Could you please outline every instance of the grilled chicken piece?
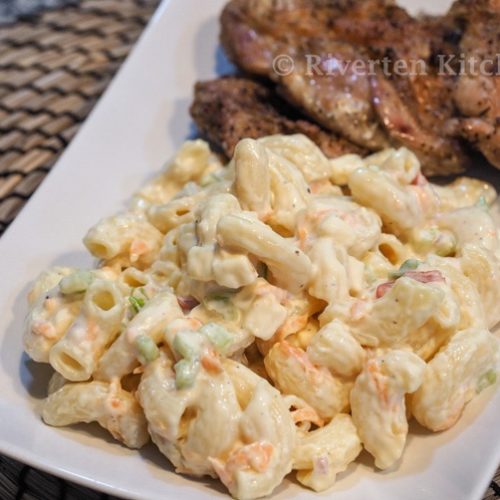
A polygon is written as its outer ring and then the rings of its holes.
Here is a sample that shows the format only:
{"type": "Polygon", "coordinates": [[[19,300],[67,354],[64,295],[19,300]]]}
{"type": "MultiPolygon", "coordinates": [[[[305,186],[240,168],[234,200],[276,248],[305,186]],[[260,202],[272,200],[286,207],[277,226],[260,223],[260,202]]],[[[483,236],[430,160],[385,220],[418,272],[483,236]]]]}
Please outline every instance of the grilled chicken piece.
{"type": "Polygon", "coordinates": [[[255,139],[268,135],[301,133],[307,136],[320,147],[327,157],[332,158],[351,153],[366,155],[367,151],[332,133],[326,131],[317,125],[301,118],[284,114],[291,111],[283,101],[270,89],[264,85],[248,79],[235,77],[227,77],[210,81],[197,83],[195,87],[195,98],[190,110],[192,116],[200,131],[213,143],[219,147],[228,158],[232,157],[236,145],[241,139],[249,137],[255,139]]]}
{"type": "Polygon", "coordinates": [[[221,40],[230,58],[242,69],[256,75],[266,76],[278,83],[281,94],[293,104],[301,108],[303,112],[331,131],[341,133],[350,141],[372,150],[380,149],[387,145],[388,141],[377,120],[372,104],[368,76],[356,75],[351,69],[345,74],[341,71],[329,71],[337,64],[341,69],[347,63],[363,58],[350,44],[337,42],[333,39],[315,38],[311,34],[326,30],[327,14],[331,19],[332,9],[340,13],[349,2],[329,2],[322,0],[307,1],[303,0],[233,0],[224,9],[221,19],[222,27],[221,40]],[[287,75],[279,75],[272,66],[276,57],[284,54],[290,56],[295,62],[295,70],[287,75]],[[321,54],[324,71],[329,73],[318,78],[310,73],[306,58],[307,54],[321,54]]]}
{"type": "Polygon", "coordinates": [[[475,145],[493,165],[500,168],[500,70],[498,59],[500,52],[500,0],[459,0],[452,7],[448,16],[456,32],[464,31],[456,51],[456,56],[463,54],[467,62],[475,59],[475,67],[458,78],[454,92],[454,101],[462,116],[457,122],[457,131],[475,145]],[[494,75],[478,74],[482,63],[485,71],[494,75]]]}
{"type": "Polygon", "coordinates": [[[226,6],[221,17],[222,30],[221,40],[231,59],[251,73],[265,74],[278,48],[289,45],[298,37],[308,38],[320,35],[332,39],[341,40],[366,49],[371,55],[380,56],[387,55],[388,49],[400,57],[410,57],[427,59],[430,55],[430,45],[434,31],[410,16],[405,10],[397,6],[394,0],[232,0],[226,6]]]}
{"type": "MultiPolygon", "coordinates": [[[[378,114],[394,141],[407,147],[416,153],[422,163],[424,171],[427,176],[451,174],[460,172],[466,164],[466,156],[463,149],[458,141],[443,137],[429,131],[420,124],[404,101],[404,96],[398,93],[395,86],[382,76],[376,76],[371,79],[374,101],[378,114]]],[[[436,120],[436,124],[441,123],[436,120]]]]}
{"type": "Polygon", "coordinates": [[[309,39],[295,54],[295,70],[289,74],[278,77],[279,91],[291,103],[299,107],[311,118],[327,128],[341,134],[351,141],[372,150],[378,150],[389,146],[388,137],[381,127],[373,107],[369,75],[358,70],[350,61],[362,60],[362,56],[353,49],[352,45],[341,42],[325,42],[320,39],[309,39]],[[318,71],[309,71],[306,54],[322,55],[317,67],[318,71]]]}
{"type": "Polygon", "coordinates": [[[390,144],[411,146],[421,159],[426,172],[446,174],[461,172],[468,159],[458,140],[444,136],[445,125],[454,112],[451,103],[452,82],[432,74],[393,78],[390,82],[381,74],[374,79],[369,76],[371,69],[367,59],[388,57],[408,61],[421,60],[429,64],[434,46],[438,44],[439,34],[432,19],[422,22],[415,20],[390,0],[231,0],[221,16],[222,30],[221,40],[230,58],[245,71],[272,79],[278,84],[278,91],[290,102],[323,126],[370,150],[378,150],[390,144]],[[295,62],[294,71],[287,75],[278,75],[273,66],[274,57],[282,54],[290,56],[295,62]],[[320,61],[315,61],[320,72],[312,72],[306,58],[307,53],[320,56],[320,61]],[[353,66],[353,61],[365,61],[368,74],[364,74],[353,66]]]}

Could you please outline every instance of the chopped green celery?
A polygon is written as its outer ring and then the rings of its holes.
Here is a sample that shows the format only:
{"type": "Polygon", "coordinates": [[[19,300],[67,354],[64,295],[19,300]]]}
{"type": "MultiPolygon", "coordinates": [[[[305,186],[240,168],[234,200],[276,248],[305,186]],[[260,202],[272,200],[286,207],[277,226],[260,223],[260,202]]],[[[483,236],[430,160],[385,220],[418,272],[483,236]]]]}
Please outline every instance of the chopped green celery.
{"type": "Polygon", "coordinates": [[[415,259],[408,259],[400,266],[400,270],[404,272],[417,269],[418,267],[421,263],[419,260],[415,259]]]}
{"type": "Polygon", "coordinates": [[[389,277],[393,279],[396,279],[402,277],[406,272],[417,269],[418,267],[421,263],[419,260],[415,259],[408,259],[400,266],[399,270],[395,271],[389,273],[389,277]]]}
{"type": "Polygon", "coordinates": [[[479,393],[491,385],[495,384],[497,379],[497,375],[495,371],[496,370],[490,369],[479,378],[476,388],[476,392],[479,393]]]}
{"type": "Polygon", "coordinates": [[[232,343],[232,337],[230,333],[222,326],[212,322],[211,322],[204,325],[199,331],[200,333],[204,334],[220,353],[224,354],[232,343]]]}
{"type": "Polygon", "coordinates": [[[141,288],[134,288],[131,294],[128,299],[134,313],[137,314],[145,305],[149,298],[144,288],[140,287],[141,288]],[[142,296],[137,296],[137,293],[141,295],[142,296]]]}
{"type": "Polygon", "coordinates": [[[222,315],[226,320],[231,321],[238,321],[240,316],[239,310],[234,306],[231,299],[235,292],[227,292],[221,291],[207,294],[203,300],[203,303],[206,308],[211,311],[214,311],[222,315]]]}
{"type": "Polygon", "coordinates": [[[143,298],[139,298],[132,295],[128,298],[134,312],[137,313],[143,308],[145,304],[145,300],[143,298]]]}
{"type": "Polygon", "coordinates": [[[63,278],[62,279],[59,284],[59,288],[62,294],[67,295],[78,293],[82,293],[86,291],[92,282],[94,278],[93,274],[89,271],[77,271],[63,278]]]}
{"type": "Polygon", "coordinates": [[[159,350],[157,346],[153,340],[149,337],[145,335],[141,335],[136,338],[135,343],[137,349],[139,354],[139,360],[142,364],[146,364],[153,361],[158,358],[159,354],[159,350]]]}
{"type": "Polygon", "coordinates": [[[205,338],[201,333],[187,330],[185,331],[181,331],[176,334],[173,342],[173,346],[178,355],[186,359],[192,360],[200,356],[205,338]]]}
{"type": "Polygon", "coordinates": [[[180,390],[185,389],[192,387],[195,381],[197,375],[200,369],[198,360],[192,360],[182,359],[175,364],[174,368],[176,376],[176,388],[180,390]]]}

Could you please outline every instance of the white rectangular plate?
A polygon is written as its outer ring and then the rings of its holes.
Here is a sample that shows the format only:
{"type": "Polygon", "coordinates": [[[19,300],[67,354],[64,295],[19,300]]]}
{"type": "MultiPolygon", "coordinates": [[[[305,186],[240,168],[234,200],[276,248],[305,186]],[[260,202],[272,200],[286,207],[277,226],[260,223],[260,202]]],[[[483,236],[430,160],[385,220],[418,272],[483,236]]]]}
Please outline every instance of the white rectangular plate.
{"type": "MultiPolygon", "coordinates": [[[[152,446],[138,453],[122,447],[95,426],[55,429],[44,425],[39,416],[40,401],[45,395],[49,370],[28,360],[22,353],[22,335],[28,285],[41,270],[53,265],[89,266],[91,262],[80,241],[88,228],[100,218],[122,208],[132,193],[154,173],[190,133],[189,107],[194,81],[211,77],[228,67],[218,49],[218,16],[224,0],[165,0],[137,46],[95,110],[56,167],[0,241],[0,451],[65,478],[120,496],[147,499],[206,499],[221,496],[223,489],[209,482],[195,481],[173,474],[166,460],[152,446]]],[[[397,471],[374,473],[371,459],[367,456],[340,476],[335,487],[323,495],[315,495],[287,481],[276,491],[276,498],[315,498],[332,495],[338,500],[379,499],[480,499],[500,460],[500,432],[496,421],[500,408],[500,394],[490,389],[468,407],[458,425],[448,432],[431,435],[420,429],[410,436],[406,451],[397,471]]],[[[411,9],[430,6],[444,10],[450,2],[406,0],[411,9]]]]}

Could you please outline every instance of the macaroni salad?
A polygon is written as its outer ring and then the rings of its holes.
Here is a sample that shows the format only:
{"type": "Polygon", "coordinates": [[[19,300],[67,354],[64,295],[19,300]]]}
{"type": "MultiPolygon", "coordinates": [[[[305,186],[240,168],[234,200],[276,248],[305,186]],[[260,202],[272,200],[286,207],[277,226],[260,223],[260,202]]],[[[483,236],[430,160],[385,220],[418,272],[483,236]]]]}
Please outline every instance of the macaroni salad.
{"type": "Polygon", "coordinates": [[[94,270],[55,268],[42,273],[31,290],[24,339],[25,351],[37,362],[50,363],[54,370],[42,414],[44,422],[54,427],[96,421],[129,448],[141,448],[151,439],[181,474],[219,478],[234,498],[251,499],[269,495],[292,470],[301,484],[316,491],[328,489],[364,448],[373,456],[377,468],[386,469],[397,464],[404,451],[410,417],[434,432],[454,426],[465,406],[478,392],[495,383],[500,364],[500,343],[490,330],[500,319],[500,250],[498,233],[488,210],[497,196],[491,185],[464,177],[445,187],[428,183],[414,154],[406,149],[388,149],[366,158],[350,155],[329,161],[305,135],[242,139],[228,165],[224,165],[202,140],[186,142],[165,171],[136,195],[128,211],[99,221],[83,238],[87,249],[99,260],[94,270]]]}

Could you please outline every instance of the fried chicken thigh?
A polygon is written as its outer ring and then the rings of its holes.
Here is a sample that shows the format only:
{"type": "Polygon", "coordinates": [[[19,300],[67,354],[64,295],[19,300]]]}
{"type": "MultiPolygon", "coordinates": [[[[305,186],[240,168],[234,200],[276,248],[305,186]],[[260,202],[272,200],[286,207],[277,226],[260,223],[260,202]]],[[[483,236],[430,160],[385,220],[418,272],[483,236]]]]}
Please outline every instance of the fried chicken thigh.
{"type": "Polygon", "coordinates": [[[433,47],[439,44],[439,32],[433,23],[414,19],[403,9],[388,0],[231,0],[223,12],[221,18],[223,45],[231,60],[243,70],[254,75],[265,76],[276,83],[278,92],[310,118],[329,130],[344,135],[349,141],[371,150],[377,150],[390,145],[404,145],[413,149],[420,157],[427,175],[460,172],[469,159],[458,138],[446,136],[447,122],[453,115],[454,109],[452,102],[453,82],[450,78],[441,78],[432,66],[433,47]],[[395,61],[405,61],[410,69],[413,60],[423,63],[419,74],[393,75],[395,61]],[[286,55],[294,61],[293,71],[283,73],[275,69],[276,57],[286,55]],[[388,62],[383,71],[378,66],[374,72],[371,61],[383,60],[388,62]],[[315,71],[311,71],[311,57],[315,58],[315,71]],[[358,61],[365,64],[365,71],[359,70],[358,61]]]}

